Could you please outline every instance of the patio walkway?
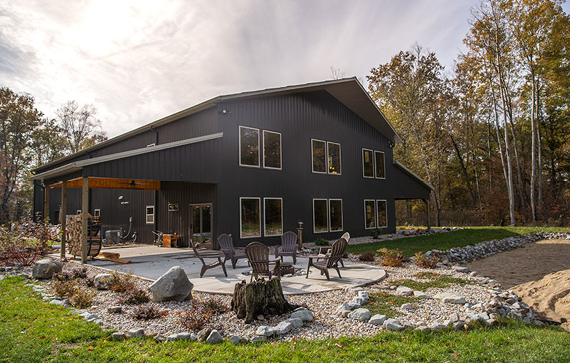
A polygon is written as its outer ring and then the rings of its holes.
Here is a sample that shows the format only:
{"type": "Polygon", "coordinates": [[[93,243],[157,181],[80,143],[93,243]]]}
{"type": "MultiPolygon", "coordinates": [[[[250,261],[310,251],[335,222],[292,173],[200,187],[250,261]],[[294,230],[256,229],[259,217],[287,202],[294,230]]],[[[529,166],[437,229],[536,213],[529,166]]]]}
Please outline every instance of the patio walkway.
{"type": "MultiPolygon", "coordinates": [[[[251,277],[245,274],[252,270],[243,259],[239,260],[235,270],[231,266],[231,262],[227,260],[226,265],[228,277],[225,277],[221,267],[217,267],[206,272],[203,278],[199,278],[199,274],[202,264],[194,255],[192,249],[176,248],[163,248],[152,246],[139,246],[111,249],[105,249],[104,252],[115,252],[120,254],[120,258],[130,260],[131,264],[123,264],[97,259],[93,261],[89,259],[88,264],[112,270],[115,269],[126,272],[131,271],[134,275],[151,280],[155,280],[173,266],[180,266],[185,270],[196,291],[203,292],[229,294],[233,293],[235,284],[245,279],[248,283],[251,277]]],[[[367,285],[381,280],[386,277],[385,271],[381,268],[365,264],[358,264],[345,261],[346,268],[340,268],[342,278],[339,278],[335,270],[330,270],[331,281],[327,281],[325,276],[320,274],[319,270],[311,268],[309,278],[305,278],[309,258],[298,256],[295,276],[287,275],[281,278],[285,295],[311,293],[367,285]]],[[[292,258],[286,256],[284,264],[292,263],[292,258]]]]}

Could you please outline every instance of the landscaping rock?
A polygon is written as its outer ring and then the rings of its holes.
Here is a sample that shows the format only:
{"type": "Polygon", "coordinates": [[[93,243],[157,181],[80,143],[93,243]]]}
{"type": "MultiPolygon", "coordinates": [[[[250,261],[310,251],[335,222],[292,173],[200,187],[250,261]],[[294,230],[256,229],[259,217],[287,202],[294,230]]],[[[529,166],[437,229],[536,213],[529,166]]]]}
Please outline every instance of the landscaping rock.
{"type": "Polygon", "coordinates": [[[257,343],[264,342],[268,339],[264,336],[255,336],[250,339],[251,344],[252,343],[257,343]]]}
{"type": "Polygon", "coordinates": [[[458,330],[462,329],[466,325],[461,321],[459,321],[452,324],[453,329],[458,330]]]}
{"type": "Polygon", "coordinates": [[[466,301],[465,298],[459,295],[454,294],[450,293],[442,293],[435,295],[434,298],[441,300],[445,303],[461,304],[465,304],[466,301]]]}
{"type": "Polygon", "coordinates": [[[435,331],[445,328],[446,326],[442,324],[436,322],[436,323],[431,324],[429,327],[429,329],[435,331]]]}
{"type": "Polygon", "coordinates": [[[211,332],[207,338],[206,341],[208,344],[217,344],[223,342],[223,338],[218,331],[214,329],[211,332]]]}
{"type": "Polygon", "coordinates": [[[135,328],[128,331],[127,336],[130,338],[141,338],[145,336],[145,332],[143,328],[135,328]]]}
{"type": "Polygon", "coordinates": [[[413,294],[413,290],[407,287],[403,286],[398,286],[396,289],[396,293],[397,295],[406,296],[412,296],[413,294]]]}
{"type": "Polygon", "coordinates": [[[407,303],[405,305],[404,303],[401,307],[401,309],[406,310],[412,310],[414,309],[412,305],[413,304],[407,303]]]}
{"type": "Polygon", "coordinates": [[[369,310],[364,308],[360,308],[353,311],[348,314],[348,318],[364,322],[368,322],[370,320],[371,314],[369,310]]]}
{"type": "Polygon", "coordinates": [[[281,321],[277,326],[273,328],[273,331],[278,335],[282,335],[286,334],[292,330],[293,330],[294,327],[293,326],[290,322],[285,321],[281,321]]]}
{"type": "Polygon", "coordinates": [[[369,299],[369,293],[366,291],[361,290],[360,292],[359,290],[357,296],[364,299],[366,301],[370,300],[369,299]]]}
{"type": "Polygon", "coordinates": [[[415,289],[413,292],[413,296],[419,298],[427,298],[428,296],[427,294],[421,291],[417,291],[415,289]]]}
{"type": "Polygon", "coordinates": [[[212,330],[211,328],[205,328],[198,332],[197,336],[197,340],[200,342],[201,342],[205,341],[210,334],[212,330]]]}
{"type": "Polygon", "coordinates": [[[228,337],[228,342],[230,342],[236,345],[240,344],[240,340],[239,336],[235,335],[233,336],[229,338],[228,337]]]}
{"type": "Polygon", "coordinates": [[[149,288],[149,289],[152,294],[152,301],[166,301],[171,300],[182,301],[190,297],[191,299],[191,292],[194,285],[189,280],[184,270],[178,266],[174,266],[163,275],[156,280],[149,288]]]}
{"type": "Polygon", "coordinates": [[[302,327],[303,327],[303,322],[301,319],[297,318],[290,318],[286,320],[286,321],[292,324],[293,328],[296,329],[302,327]]]}
{"type": "Polygon", "coordinates": [[[194,341],[197,339],[196,338],[195,334],[187,332],[183,332],[179,333],[173,334],[167,337],[167,341],[174,341],[181,340],[190,341],[194,341]],[[193,340],[191,339],[194,338],[193,340]]]}
{"type": "Polygon", "coordinates": [[[393,331],[400,331],[404,329],[404,328],[397,319],[388,319],[384,322],[383,326],[387,329],[393,331]]]}
{"type": "Polygon", "coordinates": [[[106,273],[102,273],[95,276],[93,282],[94,282],[94,286],[99,290],[108,290],[114,282],[115,277],[111,274],[106,273]]]}
{"type": "Polygon", "coordinates": [[[50,279],[56,273],[62,272],[63,267],[63,263],[49,259],[43,259],[36,262],[33,267],[32,272],[32,277],[35,279],[50,279]]]}
{"type": "Polygon", "coordinates": [[[274,334],[274,330],[271,328],[267,326],[259,326],[256,331],[256,335],[259,336],[263,336],[268,337],[273,335],[274,334]]]}
{"type": "Polygon", "coordinates": [[[107,312],[113,314],[122,313],[122,306],[111,306],[107,308],[107,312]]]}
{"type": "Polygon", "coordinates": [[[464,273],[466,274],[472,271],[467,267],[461,266],[457,266],[458,265],[450,267],[457,272],[464,273]]]}
{"type": "Polygon", "coordinates": [[[349,302],[352,304],[354,304],[360,306],[365,305],[367,301],[364,299],[359,297],[355,297],[349,302]]]}
{"type": "Polygon", "coordinates": [[[369,323],[378,326],[382,326],[383,324],[386,320],[386,316],[384,315],[377,314],[373,316],[372,316],[368,322],[369,323]]]}
{"type": "Polygon", "coordinates": [[[300,319],[304,322],[311,322],[314,320],[312,312],[304,308],[302,308],[295,311],[291,314],[291,318],[296,318],[300,319]]]}
{"type": "Polygon", "coordinates": [[[115,340],[118,341],[126,339],[126,333],[116,332],[111,335],[111,340],[115,340]]]}
{"type": "Polygon", "coordinates": [[[452,323],[456,322],[460,320],[460,317],[458,313],[455,312],[449,315],[449,319],[452,323]]]}
{"type": "Polygon", "coordinates": [[[60,306],[64,306],[65,304],[63,300],[56,299],[52,299],[54,300],[49,301],[49,303],[55,305],[60,306]]]}

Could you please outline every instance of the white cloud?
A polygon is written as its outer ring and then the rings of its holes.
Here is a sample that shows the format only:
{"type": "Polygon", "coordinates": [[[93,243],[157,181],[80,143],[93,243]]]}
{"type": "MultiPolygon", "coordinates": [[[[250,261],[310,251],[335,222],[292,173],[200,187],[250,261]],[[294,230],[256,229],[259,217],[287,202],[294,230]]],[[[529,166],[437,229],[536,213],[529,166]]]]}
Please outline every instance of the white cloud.
{"type": "Polygon", "coordinates": [[[323,80],[331,77],[330,67],[338,68],[348,76],[355,75],[364,81],[371,68],[386,62],[400,50],[408,50],[415,42],[435,52],[447,69],[451,69],[455,57],[463,47],[461,42],[468,29],[469,9],[478,1],[432,0],[382,1],[370,0],[342,1],[266,0],[130,1],[88,0],[77,2],[28,0],[24,2],[4,2],[0,7],[0,84],[33,95],[39,108],[52,118],[56,108],[68,100],[94,104],[109,136],[116,135],[221,94],[323,80]]]}

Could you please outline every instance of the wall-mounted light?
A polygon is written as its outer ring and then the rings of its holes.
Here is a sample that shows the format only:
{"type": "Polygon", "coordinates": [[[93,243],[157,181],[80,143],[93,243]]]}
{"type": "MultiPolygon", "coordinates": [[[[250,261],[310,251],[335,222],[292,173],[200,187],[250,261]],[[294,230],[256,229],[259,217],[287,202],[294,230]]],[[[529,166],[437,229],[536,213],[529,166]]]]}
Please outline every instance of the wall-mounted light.
{"type": "Polygon", "coordinates": [[[133,189],[134,189],[136,185],[135,181],[133,179],[130,184],[132,190],[133,189]]]}

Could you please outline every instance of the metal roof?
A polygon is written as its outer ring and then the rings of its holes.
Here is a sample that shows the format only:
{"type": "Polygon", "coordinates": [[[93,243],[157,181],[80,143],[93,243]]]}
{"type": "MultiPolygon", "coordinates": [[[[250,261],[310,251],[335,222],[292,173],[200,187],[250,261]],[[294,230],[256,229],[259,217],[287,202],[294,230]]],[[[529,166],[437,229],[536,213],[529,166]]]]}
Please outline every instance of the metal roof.
{"type": "Polygon", "coordinates": [[[169,143],[122,152],[103,156],[69,163],[48,171],[34,175],[31,179],[44,180],[49,179],[82,170],[84,166],[88,166],[105,162],[139,155],[177,147],[201,142],[215,139],[223,137],[223,133],[217,133],[199,137],[187,139],[169,143]]]}
{"type": "Polygon", "coordinates": [[[322,90],[326,91],[346,106],[357,115],[375,128],[395,144],[403,141],[361,84],[356,77],[342,79],[326,81],[259,90],[219,96],[178,112],[115,137],[78,152],[40,166],[34,171],[39,171],[60,163],[91,152],[141,133],[154,129],[160,126],[207,109],[225,101],[230,101],[261,96],[278,95],[311,92],[322,90]]]}

